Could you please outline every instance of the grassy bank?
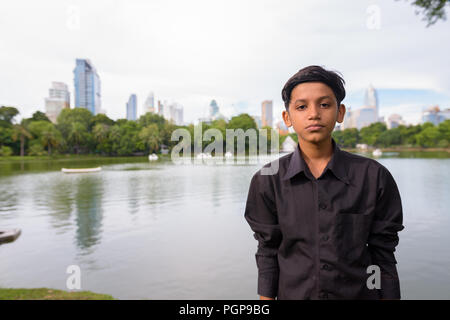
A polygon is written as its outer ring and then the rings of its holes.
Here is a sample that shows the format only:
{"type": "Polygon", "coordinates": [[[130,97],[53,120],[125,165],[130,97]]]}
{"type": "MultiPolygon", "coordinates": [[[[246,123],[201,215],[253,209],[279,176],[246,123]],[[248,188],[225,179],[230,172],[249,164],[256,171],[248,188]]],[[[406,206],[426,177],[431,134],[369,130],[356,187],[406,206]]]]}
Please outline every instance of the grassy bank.
{"type": "Polygon", "coordinates": [[[94,293],[89,291],[71,292],[60,290],[46,288],[24,289],[20,288],[18,289],[4,288],[0,288],[0,300],[114,300],[114,298],[110,295],[94,293]]]}

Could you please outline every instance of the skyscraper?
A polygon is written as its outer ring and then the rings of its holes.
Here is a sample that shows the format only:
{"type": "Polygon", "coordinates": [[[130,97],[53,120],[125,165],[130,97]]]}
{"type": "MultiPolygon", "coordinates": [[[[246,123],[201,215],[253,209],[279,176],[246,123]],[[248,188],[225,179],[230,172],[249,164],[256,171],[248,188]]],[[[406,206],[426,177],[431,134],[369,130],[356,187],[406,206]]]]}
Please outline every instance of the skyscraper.
{"type": "Polygon", "coordinates": [[[174,124],[179,125],[183,125],[183,106],[182,106],[175,102],[176,103],[171,103],[169,106],[169,118],[168,120],[173,122],[174,124]]]}
{"type": "Polygon", "coordinates": [[[88,109],[91,113],[95,115],[100,111],[101,107],[101,94],[100,79],[95,68],[89,60],[85,59],[76,59],[76,66],[74,70],[75,104],[76,108],[82,107],[88,109]]]}
{"type": "Polygon", "coordinates": [[[64,83],[60,82],[52,82],[52,86],[49,90],[49,97],[45,99],[46,116],[54,123],[56,123],[57,118],[59,114],[63,108],[70,108],[70,94],[68,90],[68,86],[64,83]]]}
{"type": "Polygon", "coordinates": [[[127,105],[126,103],[126,107],[127,117],[126,115],[127,120],[137,121],[137,98],[136,94],[131,94],[129,98],[127,105]]]}
{"type": "Polygon", "coordinates": [[[147,112],[154,113],[155,113],[154,100],[154,93],[152,92],[150,92],[144,104],[144,113],[149,113],[147,112]]]}
{"type": "Polygon", "coordinates": [[[262,127],[267,126],[272,127],[273,117],[273,104],[272,100],[266,100],[262,102],[262,107],[261,122],[262,127]]]}
{"type": "Polygon", "coordinates": [[[160,102],[162,101],[158,100],[158,115],[165,117],[164,116],[164,105],[160,102]]]}
{"type": "Polygon", "coordinates": [[[217,104],[216,100],[213,99],[210,103],[209,108],[209,115],[211,119],[215,119],[218,116],[219,112],[219,108],[217,104]]]}
{"type": "Polygon", "coordinates": [[[371,84],[367,90],[366,89],[365,95],[364,106],[374,108],[374,118],[373,122],[375,122],[379,121],[379,120],[378,97],[377,92],[374,87],[371,84]]]}

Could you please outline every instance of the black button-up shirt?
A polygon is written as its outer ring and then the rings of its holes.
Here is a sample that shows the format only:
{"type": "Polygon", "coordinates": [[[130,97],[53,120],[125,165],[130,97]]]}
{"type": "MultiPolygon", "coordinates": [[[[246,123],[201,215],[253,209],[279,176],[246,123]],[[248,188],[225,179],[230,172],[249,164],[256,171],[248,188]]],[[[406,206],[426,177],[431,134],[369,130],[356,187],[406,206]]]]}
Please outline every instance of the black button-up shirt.
{"type": "Polygon", "coordinates": [[[401,200],[397,186],[390,172],[377,161],[341,150],[332,138],[333,155],[321,175],[316,180],[303,158],[298,143],[295,151],[267,164],[254,175],[251,181],[244,217],[254,232],[254,236],[258,243],[256,262],[258,270],[258,295],[280,299],[400,299],[400,288],[394,252],[399,241],[398,232],[404,229],[401,200]],[[376,273],[371,265],[379,266],[379,288],[369,289],[368,282],[375,284],[376,273]]]}

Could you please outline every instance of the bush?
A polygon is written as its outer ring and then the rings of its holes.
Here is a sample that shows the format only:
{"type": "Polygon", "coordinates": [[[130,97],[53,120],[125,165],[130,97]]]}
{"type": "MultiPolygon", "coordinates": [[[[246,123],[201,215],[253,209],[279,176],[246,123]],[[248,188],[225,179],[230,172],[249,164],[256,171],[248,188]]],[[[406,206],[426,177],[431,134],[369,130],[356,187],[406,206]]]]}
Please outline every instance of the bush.
{"type": "Polygon", "coordinates": [[[28,155],[34,156],[38,156],[45,155],[46,153],[43,146],[39,143],[32,143],[28,149],[28,155]]]}
{"type": "Polygon", "coordinates": [[[11,148],[7,146],[2,146],[0,149],[0,156],[11,156],[13,152],[11,148]]]}

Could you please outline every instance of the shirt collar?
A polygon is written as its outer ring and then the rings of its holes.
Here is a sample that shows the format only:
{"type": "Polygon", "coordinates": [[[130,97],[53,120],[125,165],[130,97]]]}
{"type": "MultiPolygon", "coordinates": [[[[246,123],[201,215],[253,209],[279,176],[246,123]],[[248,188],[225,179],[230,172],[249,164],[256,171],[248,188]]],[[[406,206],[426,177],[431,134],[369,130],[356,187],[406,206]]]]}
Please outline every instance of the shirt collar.
{"type": "MultiPolygon", "coordinates": [[[[332,142],[333,154],[330,160],[324,170],[325,173],[328,170],[332,171],[335,176],[340,180],[349,185],[349,181],[347,175],[346,161],[345,161],[343,152],[342,152],[333,138],[331,138],[332,142]]],[[[282,180],[287,180],[293,177],[303,171],[305,171],[307,165],[301,154],[300,146],[298,142],[297,145],[291,157],[288,168],[282,180]]]]}

